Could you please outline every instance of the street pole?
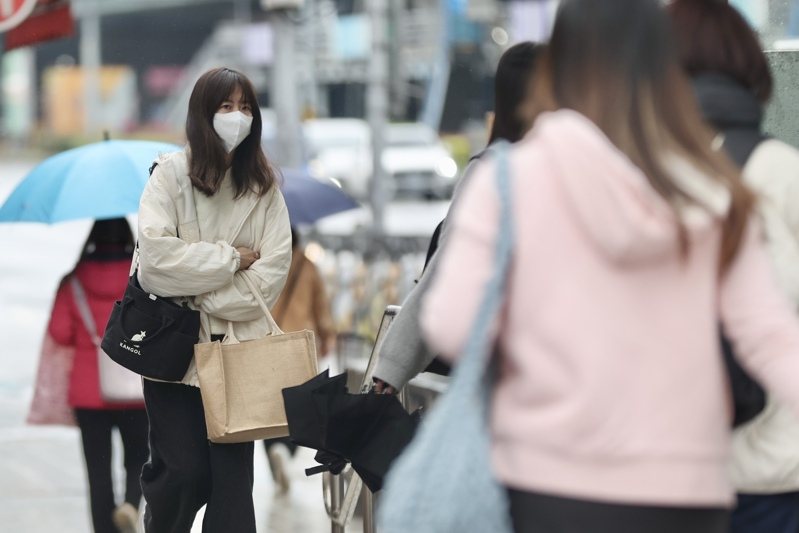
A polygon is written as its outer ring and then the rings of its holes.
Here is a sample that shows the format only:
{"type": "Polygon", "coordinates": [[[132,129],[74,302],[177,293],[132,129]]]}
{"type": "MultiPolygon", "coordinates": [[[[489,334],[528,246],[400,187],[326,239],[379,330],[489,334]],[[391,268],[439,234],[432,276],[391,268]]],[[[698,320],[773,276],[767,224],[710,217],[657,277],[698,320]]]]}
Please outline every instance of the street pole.
{"type": "Polygon", "coordinates": [[[373,175],[370,184],[370,201],[373,218],[372,237],[381,238],[385,233],[385,212],[388,201],[387,194],[387,177],[381,161],[385,140],[385,132],[388,122],[388,81],[389,45],[387,36],[388,0],[371,0],[367,1],[372,38],[372,51],[369,64],[369,80],[367,98],[367,119],[371,130],[372,144],[373,175]]]}
{"type": "Polygon", "coordinates": [[[389,35],[389,62],[390,106],[390,118],[403,120],[406,114],[409,91],[408,77],[405,72],[406,66],[402,59],[402,52],[403,42],[400,36],[403,28],[406,15],[403,7],[397,0],[389,3],[389,12],[388,17],[390,30],[389,35]]]}
{"type": "Polygon", "coordinates": [[[269,18],[273,28],[274,50],[274,60],[272,71],[270,107],[274,110],[277,123],[277,144],[278,148],[277,159],[281,165],[290,168],[298,168],[302,163],[302,158],[300,142],[300,117],[295,70],[296,57],[295,48],[295,24],[283,10],[275,10],[269,18]]]}
{"type": "Polygon", "coordinates": [[[234,19],[242,23],[246,24],[252,22],[252,8],[250,0],[236,0],[234,6],[234,19]]]}
{"type": "Polygon", "coordinates": [[[102,65],[101,48],[101,21],[97,1],[85,2],[85,11],[82,15],[80,23],[80,62],[82,70],[83,88],[84,132],[89,136],[97,134],[102,128],[103,105],[100,86],[100,70],[102,65]]]}

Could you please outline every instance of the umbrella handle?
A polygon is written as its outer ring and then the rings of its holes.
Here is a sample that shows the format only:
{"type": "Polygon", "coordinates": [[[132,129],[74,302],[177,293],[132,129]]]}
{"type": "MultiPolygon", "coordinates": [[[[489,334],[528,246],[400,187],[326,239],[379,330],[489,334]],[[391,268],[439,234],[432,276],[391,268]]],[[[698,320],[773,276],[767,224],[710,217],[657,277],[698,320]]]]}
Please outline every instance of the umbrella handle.
{"type": "MultiPolygon", "coordinates": [[[[174,324],[175,321],[172,317],[161,317],[162,325],[154,332],[150,333],[138,343],[143,344],[150,341],[174,324]]],[[[119,324],[120,329],[127,339],[132,339],[132,335],[127,332],[124,326],[125,320],[125,312],[134,301],[132,298],[124,298],[121,304],[119,324]]]]}

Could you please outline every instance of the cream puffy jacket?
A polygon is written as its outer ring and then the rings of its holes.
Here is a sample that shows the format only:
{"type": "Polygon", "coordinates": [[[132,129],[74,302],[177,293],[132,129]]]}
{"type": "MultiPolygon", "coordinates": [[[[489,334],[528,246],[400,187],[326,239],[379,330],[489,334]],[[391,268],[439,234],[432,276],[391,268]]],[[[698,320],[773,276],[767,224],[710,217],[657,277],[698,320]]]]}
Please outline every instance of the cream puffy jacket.
{"type": "MultiPolygon", "coordinates": [[[[235,201],[229,228],[207,227],[204,220],[198,220],[192,186],[188,174],[188,161],[186,152],[177,152],[160,157],[141,198],[138,225],[139,255],[139,281],[146,291],[186,303],[203,314],[200,342],[209,341],[208,324],[213,332],[225,332],[230,324],[237,339],[241,341],[262,338],[271,332],[258,300],[253,294],[245,278],[260,289],[262,298],[268,307],[272,307],[283,289],[291,260],[291,234],[287,208],[277,185],[263,196],[248,194],[235,201]],[[261,256],[248,270],[238,271],[240,256],[234,247],[247,246],[260,252],[261,256]]],[[[193,360],[182,383],[199,387],[195,364],[193,360]]]]}
{"type": "MultiPolygon", "coordinates": [[[[759,196],[759,213],[764,224],[768,250],[781,288],[799,310],[799,151],[777,140],[769,140],[760,144],[747,162],[743,172],[744,180],[759,196]]],[[[741,493],[770,494],[799,490],[799,420],[791,411],[769,398],[766,409],[753,420],[737,429],[733,435],[733,455],[731,471],[734,486],[741,493]]]]}

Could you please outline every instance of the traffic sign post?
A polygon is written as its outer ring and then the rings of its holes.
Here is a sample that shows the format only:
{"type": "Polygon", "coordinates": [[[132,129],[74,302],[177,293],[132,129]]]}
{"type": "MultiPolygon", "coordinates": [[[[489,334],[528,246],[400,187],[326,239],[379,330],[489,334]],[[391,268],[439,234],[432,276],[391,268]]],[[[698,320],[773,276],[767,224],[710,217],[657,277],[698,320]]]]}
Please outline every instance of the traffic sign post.
{"type": "Polygon", "coordinates": [[[37,0],[0,0],[0,33],[12,29],[24,21],[32,12],[37,3],[37,0]]]}

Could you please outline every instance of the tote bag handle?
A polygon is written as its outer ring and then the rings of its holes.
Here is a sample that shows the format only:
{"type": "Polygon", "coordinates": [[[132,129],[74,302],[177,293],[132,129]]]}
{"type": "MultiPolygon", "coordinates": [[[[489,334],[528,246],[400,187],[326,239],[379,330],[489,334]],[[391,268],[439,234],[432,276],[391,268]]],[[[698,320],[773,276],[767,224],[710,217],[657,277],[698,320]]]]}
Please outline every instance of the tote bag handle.
{"type": "MultiPolygon", "coordinates": [[[[256,301],[263,312],[272,335],[282,335],[284,333],[273,317],[260,291],[256,285],[245,273],[242,277],[249,289],[253,297],[256,301]]],[[[224,343],[239,343],[234,333],[232,321],[228,321],[224,343]]],[[[210,319],[206,313],[202,313],[202,326],[206,332],[210,341],[211,331],[210,319]]]]}

